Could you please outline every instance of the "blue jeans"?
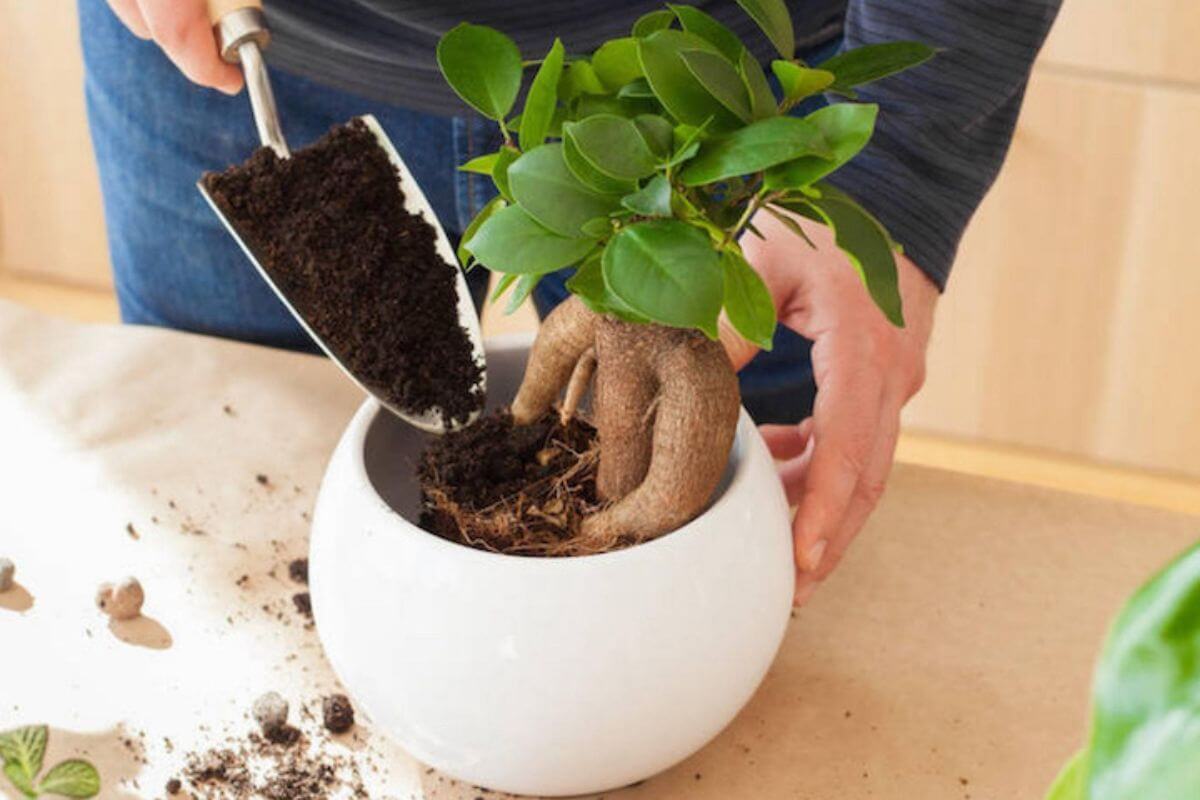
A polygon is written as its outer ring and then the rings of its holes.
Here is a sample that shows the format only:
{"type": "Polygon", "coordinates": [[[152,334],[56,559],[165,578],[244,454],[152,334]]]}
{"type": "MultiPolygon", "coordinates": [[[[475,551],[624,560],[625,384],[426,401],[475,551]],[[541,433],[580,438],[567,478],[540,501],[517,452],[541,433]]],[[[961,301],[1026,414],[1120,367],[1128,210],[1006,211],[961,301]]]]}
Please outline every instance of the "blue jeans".
{"type": "MultiPolygon", "coordinates": [[[[231,97],[190,84],[153,43],[141,41],[124,29],[103,0],[79,0],[89,122],[100,174],[114,279],[122,316],[125,322],[157,325],[287,348],[315,351],[313,343],[261,279],[198,193],[195,184],[202,173],[243,161],[259,144],[246,96],[231,97]]],[[[337,124],[364,113],[374,113],[409,165],[450,237],[455,238],[494,192],[485,177],[456,172],[455,165],[497,148],[499,139],[494,124],[478,118],[441,118],[361,98],[277,70],[271,75],[284,129],[293,148],[309,143],[337,124]]],[[[740,373],[743,401],[758,422],[796,421],[810,415],[815,389],[809,357],[810,343],[781,326],[772,352],[761,354],[740,373]]],[[[551,275],[540,282],[533,299],[543,315],[566,296],[562,275],[551,275]]],[[[469,276],[478,300],[487,282],[483,270],[473,270],[469,276]]]]}

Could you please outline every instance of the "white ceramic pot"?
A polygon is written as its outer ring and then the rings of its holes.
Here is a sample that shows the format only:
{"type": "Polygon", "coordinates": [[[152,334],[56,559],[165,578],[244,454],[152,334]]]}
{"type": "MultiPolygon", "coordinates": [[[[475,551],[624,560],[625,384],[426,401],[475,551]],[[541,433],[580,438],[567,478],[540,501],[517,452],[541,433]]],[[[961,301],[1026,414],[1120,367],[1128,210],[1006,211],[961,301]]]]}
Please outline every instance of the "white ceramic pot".
{"type": "MultiPolygon", "coordinates": [[[[413,467],[427,437],[368,401],[356,414],[332,457],[315,509],[310,558],[311,591],[317,628],[332,665],[362,712],[422,761],[471,784],[514,793],[559,796],[603,791],[645,779],[692,754],[723,729],[753,694],[777,651],[788,619],[793,585],[792,551],[786,502],[766,447],[743,409],[726,479],[711,507],[692,523],[655,541],[611,553],[573,558],[506,557],[450,543],[416,527],[419,503],[413,467]]],[[[489,394],[503,403],[513,396],[525,364],[528,342],[507,342],[488,348],[489,394]]]]}

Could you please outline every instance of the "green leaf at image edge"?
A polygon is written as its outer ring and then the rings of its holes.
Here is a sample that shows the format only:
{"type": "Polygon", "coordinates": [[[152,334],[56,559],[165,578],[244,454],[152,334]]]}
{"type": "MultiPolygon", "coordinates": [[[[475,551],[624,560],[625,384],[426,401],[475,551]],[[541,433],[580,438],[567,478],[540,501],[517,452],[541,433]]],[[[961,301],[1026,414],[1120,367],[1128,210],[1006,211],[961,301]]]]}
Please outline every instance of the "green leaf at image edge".
{"type": "Polygon", "coordinates": [[[540,66],[531,84],[522,112],[518,136],[521,148],[527,152],[542,143],[549,132],[557,103],[557,89],[563,71],[564,49],[561,41],[556,37],[550,50],[540,66]]]}
{"type": "Polygon", "coordinates": [[[749,264],[742,255],[732,250],[725,250],[721,255],[724,278],[724,306],[727,317],[739,334],[747,340],[764,350],[771,350],[777,321],[774,303],[769,291],[759,275],[749,264]]]}
{"type": "Polygon", "coordinates": [[[1087,751],[1080,751],[1075,754],[1059,774],[1046,796],[1044,800],[1087,800],[1086,788],[1087,772],[1087,751]]]}
{"type": "Polygon", "coordinates": [[[792,59],[795,49],[795,41],[793,24],[785,2],[781,0],[737,0],[739,4],[759,26],[784,59],[792,59]]]}
{"type": "Polygon", "coordinates": [[[437,45],[436,54],[437,61],[447,82],[460,98],[488,118],[499,121],[508,115],[520,89],[522,73],[521,55],[516,45],[509,37],[494,29],[484,26],[461,23],[442,36],[437,45]]]}
{"type": "Polygon", "coordinates": [[[73,798],[91,798],[98,794],[101,787],[100,776],[93,765],[80,759],[71,759],[55,765],[42,779],[38,786],[38,792],[73,798]]]}
{"type": "Polygon", "coordinates": [[[684,31],[704,39],[718,49],[722,55],[732,63],[737,64],[746,49],[738,36],[722,23],[700,9],[687,5],[667,4],[670,10],[679,21],[684,31]]]}

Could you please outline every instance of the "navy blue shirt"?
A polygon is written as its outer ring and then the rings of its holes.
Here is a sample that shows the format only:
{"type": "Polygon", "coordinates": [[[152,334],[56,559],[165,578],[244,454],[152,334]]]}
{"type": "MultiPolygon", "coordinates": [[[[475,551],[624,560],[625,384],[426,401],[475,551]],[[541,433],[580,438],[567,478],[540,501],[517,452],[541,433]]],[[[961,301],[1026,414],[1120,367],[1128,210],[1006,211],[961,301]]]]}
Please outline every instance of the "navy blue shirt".
{"type": "MultiPolygon", "coordinates": [[[[832,182],[855,197],[879,218],[908,254],[940,288],[945,285],[962,232],[995,177],[1006,154],[1033,61],[1062,0],[789,0],[799,50],[809,49],[843,36],[844,49],[885,41],[917,40],[943,49],[936,59],[918,68],[861,88],[860,99],[882,107],[874,139],[859,157],[833,175],[832,182]]],[[[464,113],[465,107],[442,80],[435,61],[435,44],[444,31],[463,21],[491,25],[513,37],[526,58],[541,58],[557,35],[571,53],[587,53],[607,39],[626,35],[632,22],[644,12],[664,7],[660,0],[286,0],[266,0],[267,14],[275,37],[267,56],[275,66],[353,93],[413,109],[443,114],[464,113]]],[[[734,30],[763,61],[770,59],[770,44],[733,0],[697,0],[693,2],[734,30]]]]}

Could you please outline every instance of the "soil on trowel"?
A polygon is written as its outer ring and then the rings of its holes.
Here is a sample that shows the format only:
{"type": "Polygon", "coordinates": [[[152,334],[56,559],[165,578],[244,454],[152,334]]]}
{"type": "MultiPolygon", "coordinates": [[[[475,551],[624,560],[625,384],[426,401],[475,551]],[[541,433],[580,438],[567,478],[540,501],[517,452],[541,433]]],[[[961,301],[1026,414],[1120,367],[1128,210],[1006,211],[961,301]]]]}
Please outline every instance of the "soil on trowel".
{"type": "Polygon", "coordinates": [[[422,216],[407,212],[398,173],[365,124],[357,119],[333,129],[314,144],[280,160],[270,148],[259,148],[246,163],[203,176],[204,186],[295,309],[356,377],[396,406],[415,414],[443,408],[445,421],[463,422],[483,404],[482,393],[475,389],[483,367],[475,359],[470,339],[458,320],[457,268],[437,255],[435,230],[422,216]]]}
{"type": "Polygon", "coordinates": [[[475,548],[514,555],[562,556],[580,554],[579,527],[582,520],[601,506],[595,483],[599,454],[595,427],[577,417],[564,424],[553,413],[528,426],[515,425],[511,416],[503,411],[486,416],[467,428],[434,439],[422,455],[418,468],[423,504],[421,527],[443,538],[475,548]]]}

